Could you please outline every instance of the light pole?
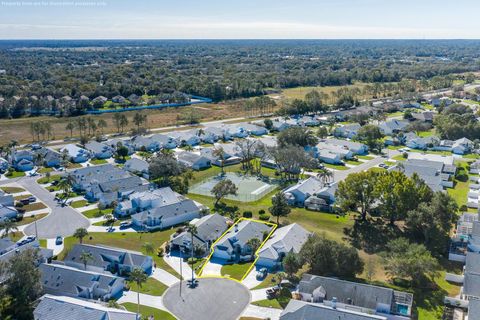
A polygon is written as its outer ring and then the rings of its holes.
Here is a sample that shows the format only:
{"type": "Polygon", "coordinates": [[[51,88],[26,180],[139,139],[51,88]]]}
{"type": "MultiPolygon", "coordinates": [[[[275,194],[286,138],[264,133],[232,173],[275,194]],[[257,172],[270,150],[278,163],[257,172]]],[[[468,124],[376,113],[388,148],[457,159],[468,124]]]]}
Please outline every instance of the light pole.
{"type": "Polygon", "coordinates": [[[180,275],[180,279],[179,294],[181,298],[182,284],[182,277],[183,279],[182,272],[182,249],[180,248],[180,275]]]}

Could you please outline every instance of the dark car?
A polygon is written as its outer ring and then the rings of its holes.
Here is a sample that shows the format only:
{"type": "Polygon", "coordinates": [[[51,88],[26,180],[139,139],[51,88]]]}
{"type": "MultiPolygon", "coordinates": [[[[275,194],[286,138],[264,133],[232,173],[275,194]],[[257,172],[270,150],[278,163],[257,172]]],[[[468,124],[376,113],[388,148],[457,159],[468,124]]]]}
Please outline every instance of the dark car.
{"type": "Polygon", "coordinates": [[[56,245],[61,245],[63,242],[63,238],[61,236],[57,236],[55,242],[56,245]]]}

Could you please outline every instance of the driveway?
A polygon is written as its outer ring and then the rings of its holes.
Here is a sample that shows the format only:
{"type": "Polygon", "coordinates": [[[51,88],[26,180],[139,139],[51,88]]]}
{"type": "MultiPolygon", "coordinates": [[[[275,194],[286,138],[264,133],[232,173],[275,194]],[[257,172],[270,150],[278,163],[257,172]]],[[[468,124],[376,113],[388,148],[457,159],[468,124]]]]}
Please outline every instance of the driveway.
{"type": "Polygon", "coordinates": [[[210,320],[215,319],[230,320],[234,320],[239,318],[249,304],[250,300],[250,292],[246,287],[236,281],[218,278],[200,278],[197,287],[193,289],[189,288],[184,280],[182,283],[182,292],[180,297],[180,283],[177,283],[168,289],[163,296],[163,305],[174,315],[181,320],[210,320]]]}
{"type": "MultiPolygon", "coordinates": [[[[90,224],[89,220],[80,213],[70,207],[62,207],[54,200],[54,196],[48,191],[35,182],[39,177],[26,177],[16,181],[16,183],[31,193],[51,209],[51,213],[44,218],[37,221],[38,237],[42,239],[52,239],[59,235],[63,237],[70,236],[79,228],[88,228],[90,224]]],[[[35,235],[35,226],[31,224],[24,229],[24,233],[28,235],[35,235]]]]}

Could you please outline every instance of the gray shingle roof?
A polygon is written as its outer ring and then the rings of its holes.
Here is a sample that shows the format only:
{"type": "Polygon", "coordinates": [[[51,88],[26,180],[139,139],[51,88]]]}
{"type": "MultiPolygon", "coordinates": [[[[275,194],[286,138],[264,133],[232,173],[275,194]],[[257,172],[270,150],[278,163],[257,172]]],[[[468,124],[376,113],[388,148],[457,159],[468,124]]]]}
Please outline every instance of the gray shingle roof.
{"type": "MultiPolygon", "coordinates": [[[[209,241],[213,241],[219,238],[227,228],[226,218],[217,214],[210,214],[190,223],[197,227],[197,233],[194,237],[194,245],[202,243],[206,243],[209,241]]],[[[182,246],[185,241],[190,242],[191,240],[191,235],[189,231],[184,231],[172,239],[172,243],[178,245],[182,246]]]]}
{"type": "Polygon", "coordinates": [[[315,177],[311,177],[309,178],[301,181],[295,185],[285,190],[284,193],[288,193],[293,191],[297,191],[304,194],[309,195],[313,195],[322,189],[323,185],[321,181],[317,178],[315,177]]]}
{"type": "Polygon", "coordinates": [[[132,218],[141,221],[145,221],[149,218],[147,217],[166,218],[164,219],[180,215],[195,212],[199,212],[200,210],[193,200],[189,200],[191,199],[186,199],[186,200],[151,209],[132,215],[132,218]]]}
{"type": "Polygon", "coordinates": [[[325,294],[325,300],[330,300],[334,297],[337,298],[337,301],[343,303],[348,303],[350,298],[354,305],[375,310],[376,310],[377,304],[380,303],[391,306],[394,295],[394,290],[386,288],[358,283],[326,277],[305,274],[302,279],[299,285],[299,293],[305,293],[312,294],[314,290],[320,287],[323,287],[325,294]]]}
{"type": "Polygon", "coordinates": [[[286,253],[291,252],[298,253],[310,235],[310,233],[298,224],[294,223],[283,227],[276,230],[259,252],[259,257],[276,260],[279,259],[281,253],[286,253]]]}
{"type": "Polygon", "coordinates": [[[253,221],[247,220],[243,220],[236,224],[236,227],[231,228],[229,232],[217,242],[216,246],[223,247],[228,250],[232,250],[234,245],[240,245],[242,248],[251,238],[257,238],[262,241],[264,232],[270,232],[271,227],[265,224],[253,221]]]}
{"type": "Polygon", "coordinates": [[[292,299],[286,307],[281,313],[280,320],[352,320],[386,320],[387,318],[382,316],[366,314],[338,308],[336,309],[322,304],[310,303],[292,299]]]}
{"type": "Polygon", "coordinates": [[[137,318],[135,313],[130,312],[119,309],[108,308],[100,304],[84,300],[66,297],[58,297],[50,295],[44,295],[34,312],[34,319],[37,320],[89,320],[136,320],[137,318]]]}

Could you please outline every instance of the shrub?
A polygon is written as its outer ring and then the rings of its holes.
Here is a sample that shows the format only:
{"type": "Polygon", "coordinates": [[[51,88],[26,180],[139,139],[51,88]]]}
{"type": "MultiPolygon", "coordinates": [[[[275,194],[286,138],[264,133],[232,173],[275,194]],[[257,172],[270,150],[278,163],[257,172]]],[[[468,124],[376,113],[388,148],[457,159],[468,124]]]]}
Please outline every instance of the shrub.
{"type": "Polygon", "coordinates": [[[402,154],[403,158],[407,159],[408,158],[408,154],[409,153],[405,152],[402,154]]]}
{"type": "Polygon", "coordinates": [[[260,214],[259,217],[260,220],[264,221],[268,221],[270,219],[270,215],[268,214],[267,214],[263,213],[265,214],[260,214]]]}
{"type": "Polygon", "coordinates": [[[259,215],[265,214],[265,210],[261,209],[260,211],[259,209],[259,215]]]}
{"type": "Polygon", "coordinates": [[[162,247],[158,247],[157,250],[157,256],[159,257],[163,257],[164,253],[164,248],[162,247]]]}
{"type": "Polygon", "coordinates": [[[468,207],[465,205],[463,205],[458,209],[462,212],[464,212],[468,211],[468,207]]]}
{"type": "Polygon", "coordinates": [[[253,214],[251,211],[244,211],[243,213],[243,217],[246,218],[252,218],[253,214]]]}

